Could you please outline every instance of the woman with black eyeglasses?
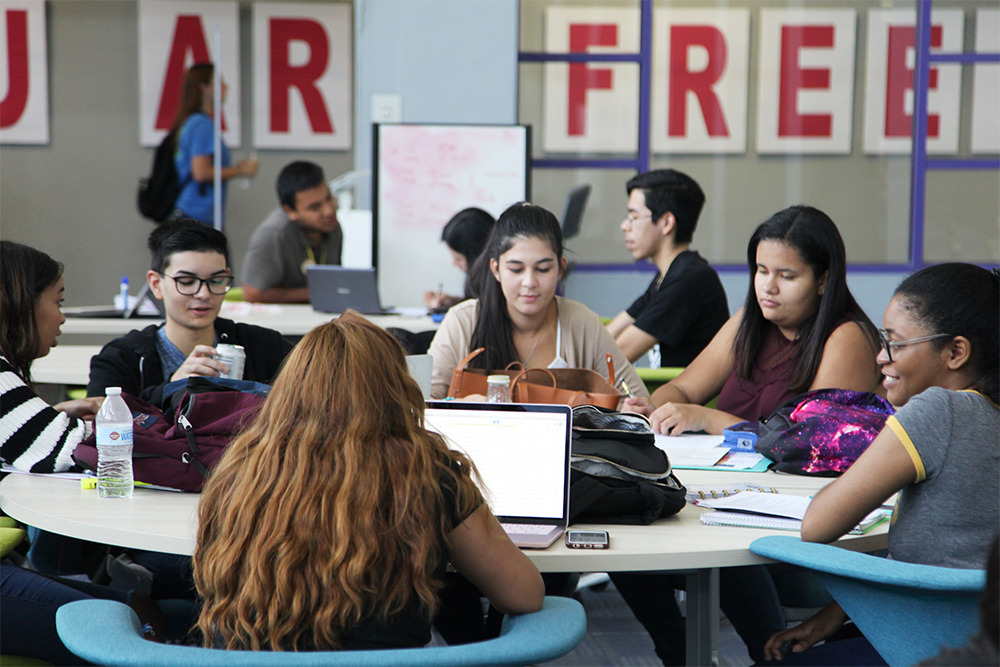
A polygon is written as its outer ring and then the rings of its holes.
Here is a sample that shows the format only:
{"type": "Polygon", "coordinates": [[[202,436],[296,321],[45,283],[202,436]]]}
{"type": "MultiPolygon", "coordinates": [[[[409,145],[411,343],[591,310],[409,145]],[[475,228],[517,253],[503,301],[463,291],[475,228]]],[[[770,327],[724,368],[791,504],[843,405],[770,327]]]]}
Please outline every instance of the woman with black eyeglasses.
{"type": "MultiPolygon", "coordinates": [[[[889,554],[895,560],[945,567],[982,569],[1000,521],[1000,412],[998,390],[1000,383],[1000,290],[996,273],[968,264],[951,263],[928,267],[902,281],[883,316],[884,328],[880,333],[882,348],[878,356],[888,400],[899,409],[865,453],[842,476],[817,494],[804,518],[801,533],[804,541],[832,542],[850,530],[864,515],[881,505],[895,493],[899,493],[889,535],[889,554]]],[[[869,665],[884,664],[864,638],[831,642],[803,653],[809,647],[832,636],[848,618],[835,602],[799,626],[775,634],[765,645],[767,658],[793,664],[869,665]]]]}
{"type": "Polygon", "coordinates": [[[165,324],[134,331],[109,343],[92,359],[88,395],[102,396],[107,386],[121,386],[123,391],[156,404],[161,403],[163,387],[170,382],[193,376],[215,377],[229,370],[216,356],[216,344],[223,343],[243,346],[247,355],[243,380],[271,383],[292,346],[279,332],[218,317],[223,300],[233,283],[227,239],[221,232],[190,219],[182,219],[161,225],[151,233],[148,243],[153,260],[146,279],[155,296],[163,300],[166,317],[165,324]]]}

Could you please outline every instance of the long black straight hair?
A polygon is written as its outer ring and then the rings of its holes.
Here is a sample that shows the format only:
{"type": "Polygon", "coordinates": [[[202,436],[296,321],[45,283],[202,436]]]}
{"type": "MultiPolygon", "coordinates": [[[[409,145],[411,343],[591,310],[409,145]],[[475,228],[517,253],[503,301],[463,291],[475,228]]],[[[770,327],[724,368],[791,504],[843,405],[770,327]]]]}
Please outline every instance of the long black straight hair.
{"type": "Polygon", "coordinates": [[[849,290],[846,280],[846,253],[844,243],[834,222],[822,211],[809,206],[797,205],[780,211],[756,228],[749,241],[747,255],[750,282],[736,339],[735,354],[737,378],[749,378],[772,325],[764,316],[757,299],[754,278],[757,268],[757,249],[761,241],[769,240],[781,242],[795,249],[819,280],[826,273],[826,284],[816,311],[800,325],[797,336],[799,343],[789,389],[797,393],[805,391],[811,384],[821,361],[824,347],[830,335],[844,318],[854,321],[864,330],[874,350],[878,340],[875,326],[863,311],[849,290]]]}
{"type": "Polygon", "coordinates": [[[510,207],[502,213],[493,229],[485,248],[470,272],[470,280],[478,292],[476,323],[470,343],[470,350],[482,347],[486,350],[472,361],[471,366],[490,370],[502,368],[519,358],[513,340],[513,324],[509,314],[507,301],[498,280],[492,274],[489,261],[497,260],[520,239],[537,238],[547,242],[556,256],[557,264],[561,266],[563,255],[562,233],[558,220],[549,210],[526,202],[521,202],[510,207]]]}
{"type": "Polygon", "coordinates": [[[35,314],[35,310],[40,294],[57,282],[63,273],[63,266],[45,253],[25,245],[9,241],[0,241],[0,351],[7,359],[24,382],[31,384],[30,367],[37,356],[40,344],[35,314]]]}

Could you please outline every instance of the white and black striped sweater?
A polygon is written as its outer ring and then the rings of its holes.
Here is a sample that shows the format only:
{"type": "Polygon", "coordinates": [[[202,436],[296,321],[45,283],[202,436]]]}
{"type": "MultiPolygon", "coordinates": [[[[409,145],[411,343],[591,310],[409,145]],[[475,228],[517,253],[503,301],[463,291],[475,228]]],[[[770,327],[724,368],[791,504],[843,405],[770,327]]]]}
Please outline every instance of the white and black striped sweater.
{"type": "Polygon", "coordinates": [[[53,408],[36,394],[17,374],[6,358],[0,356],[0,457],[4,462],[21,470],[39,473],[62,472],[74,465],[71,456],[77,444],[92,433],[92,422],[74,418],[53,408]]]}

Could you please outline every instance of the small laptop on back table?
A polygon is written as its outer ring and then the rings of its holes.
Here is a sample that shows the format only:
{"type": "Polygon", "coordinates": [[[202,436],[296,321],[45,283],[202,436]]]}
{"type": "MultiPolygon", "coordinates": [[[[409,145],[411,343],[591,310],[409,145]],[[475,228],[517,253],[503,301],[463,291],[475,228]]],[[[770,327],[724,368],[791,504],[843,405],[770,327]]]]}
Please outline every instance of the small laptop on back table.
{"type": "Polygon", "coordinates": [[[307,270],[307,283],[312,307],[317,311],[333,313],[343,313],[350,308],[363,314],[381,314],[386,311],[381,307],[378,293],[375,268],[349,268],[333,265],[308,265],[307,270]]]}

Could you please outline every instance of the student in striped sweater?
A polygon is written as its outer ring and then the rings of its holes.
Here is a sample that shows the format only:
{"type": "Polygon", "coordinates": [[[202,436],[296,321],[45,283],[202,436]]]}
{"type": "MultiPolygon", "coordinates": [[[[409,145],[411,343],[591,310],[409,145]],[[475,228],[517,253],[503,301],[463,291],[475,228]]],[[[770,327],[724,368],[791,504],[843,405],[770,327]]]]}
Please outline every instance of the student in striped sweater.
{"type": "MultiPolygon", "coordinates": [[[[55,472],[67,470],[73,463],[71,456],[76,445],[90,433],[101,399],[83,399],[50,406],[31,387],[30,366],[35,359],[45,356],[55,344],[64,317],[60,310],[64,286],[61,265],[43,252],[17,243],[0,240],[0,458],[19,469],[34,472],[55,472]]],[[[0,566],[0,623],[4,629],[3,648],[5,653],[42,659],[55,665],[78,665],[84,662],[68,651],[59,640],[55,626],[55,611],[61,605],[72,601],[93,598],[110,599],[130,604],[145,621],[162,624],[159,612],[151,602],[128,591],[116,590],[87,582],[50,577],[22,568],[5,557],[0,566]]]]}
{"type": "Polygon", "coordinates": [[[18,243],[2,241],[0,245],[0,402],[0,459],[18,469],[34,472],[57,472],[67,470],[73,463],[71,456],[76,445],[92,432],[93,420],[102,400],[90,398],[63,402],[51,407],[38,396],[31,385],[30,366],[35,359],[45,356],[56,343],[64,317],[60,310],[64,289],[61,265],[43,252],[18,243]]]}

